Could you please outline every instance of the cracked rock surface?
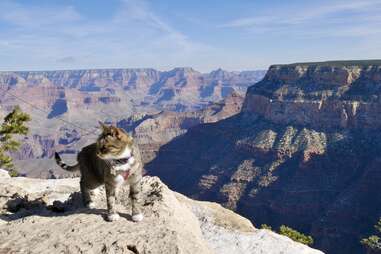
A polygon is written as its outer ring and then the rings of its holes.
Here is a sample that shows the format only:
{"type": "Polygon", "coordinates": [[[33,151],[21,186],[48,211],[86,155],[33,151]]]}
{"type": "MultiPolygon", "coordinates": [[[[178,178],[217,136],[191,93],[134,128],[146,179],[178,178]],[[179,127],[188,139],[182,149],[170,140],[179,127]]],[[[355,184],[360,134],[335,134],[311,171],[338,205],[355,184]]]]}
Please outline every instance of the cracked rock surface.
{"type": "Polygon", "coordinates": [[[0,178],[0,207],[1,211],[0,224],[0,252],[11,253],[152,253],[288,253],[322,253],[267,230],[258,230],[246,219],[214,203],[195,201],[172,191],[157,177],[143,177],[142,185],[144,196],[144,221],[135,224],[131,219],[127,188],[122,188],[119,192],[119,212],[121,216],[120,220],[115,222],[106,222],[103,217],[105,210],[105,199],[104,190],[100,189],[95,195],[96,209],[83,209],[80,204],[79,185],[79,179],[52,179],[46,180],[17,177],[13,178],[0,178]]]}

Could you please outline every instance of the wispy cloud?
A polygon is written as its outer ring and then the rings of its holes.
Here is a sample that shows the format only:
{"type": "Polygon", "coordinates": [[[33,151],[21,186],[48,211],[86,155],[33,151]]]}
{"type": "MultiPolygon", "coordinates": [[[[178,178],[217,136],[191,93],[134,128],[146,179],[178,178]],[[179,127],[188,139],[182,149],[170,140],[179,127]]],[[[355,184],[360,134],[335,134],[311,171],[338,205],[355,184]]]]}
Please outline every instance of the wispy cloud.
{"type": "MultiPolygon", "coordinates": [[[[6,23],[11,29],[4,30],[0,36],[0,56],[9,57],[20,59],[22,55],[31,57],[23,61],[24,67],[30,69],[39,66],[43,63],[54,68],[82,68],[87,66],[92,67],[147,67],[166,68],[186,63],[197,53],[209,51],[211,47],[193,40],[172,26],[151,9],[149,3],[143,0],[121,0],[119,7],[112,17],[103,21],[90,20],[83,16],[72,6],[54,6],[30,8],[9,0],[6,0],[0,4],[0,22],[6,23]]],[[[12,68],[13,59],[5,63],[12,68]]]]}
{"type": "Polygon", "coordinates": [[[370,11],[375,12],[374,8],[381,8],[381,1],[365,1],[344,2],[338,3],[332,3],[328,5],[316,7],[317,6],[311,6],[298,10],[293,10],[292,12],[268,13],[264,15],[260,16],[252,17],[238,18],[222,25],[219,27],[235,28],[254,27],[262,25],[295,25],[304,23],[313,20],[326,17],[332,14],[336,14],[342,12],[346,12],[351,11],[368,13],[370,11]]]}
{"type": "Polygon", "coordinates": [[[381,0],[321,0],[313,1],[291,0],[282,5],[273,1],[234,1],[227,1],[226,5],[217,5],[206,3],[201,7],[201,1],[187,2],[183,1],[125,0],[101,1],[86,0],[76,1],[43,1],[37,5],[36,1],[14,0],[0,0],[0,70],[19,69],[45,69],[139,67],[152,67],[160,69],[167,69],[177,66],[192,66],[203,71],[208,71],[213,68],[220,67],[237,70],[241,69],[264,68],[269,64],[276,62],[319,60],[327,58],[371,58],[380,57],[381,23],[381,0]],[[104,10],[104,6],[111,7],[104,10]]]}
{"type": "Polygon", "coordinates": [[[176,31],[155,14],[150,9],[146,1],[132,0],[123,0],[124,5],[122,7],[120,11],[116,14],[114,18],[114,22],[123,23],[129,20],[133,20],[135,21],[144,23],[146,25],[150,26],[155,29],[157,29],[163,32],[174,33],[176,31]]]}
{"type": "Polygon", "coordinates": [[[143,0],[123,0],[124,4],[119,12],[115,16],[113,20],[116,24],[124,26],[129,25],[140,27],[145,27],[144,32],[153,33],[155,34],[155,38],[151,41],[151,45],[155,48],[165,48],[172,47],[172,51],[177,49],[182,51],[182,55],[189,53],[195,53],[194,51],[211,49],[209,46],[194,41],[188,38],[184,33],[177,30],[170,25],[160,17],[153,12],[149,6],[148,3],[143,0]],[[151,29],[151,32],[146,30],[151,29]]]}
{"type": "Polygon", "coordinates": [[[0,3],[0,20],[4,21],[17,27],[28,28],[44,27],[54,25],[58,25],[65,24],[69,22],[76,22],[80,20],[82,16],[71,6],[43,7],[32,7],[26,8],[22,5],[17,3],[14,1],[5,0],[0,3]]]}
{"type": "Polygon", "coordinates": [[[58,59],[57,58],[57,62],[62,63],[67,63],[71,64],[76,62],[76,58],[71,56],[67,56],[69,57],[65,57],[58,59]]]}
{"type": "Polygon", "coordinates": [[[272,13],[266,13],[252,17],[240,17],[220,25],[220,28],[243,29],[251,32],[262,33],[271,31],[280,32],[303,32],[304,35],[309,36],[312,34],[320,35],[347,36],[361,36],[365,34],[369,34],[380,33],[381,17],[379,14],[381,10],[381,2],[374,0],[363,0],[361,1],[342,1],[338,2],[332,1],[324,5],[316,6],[311,5],[305,6],[299,9],[283,10],[272,10],[272,13]]]}

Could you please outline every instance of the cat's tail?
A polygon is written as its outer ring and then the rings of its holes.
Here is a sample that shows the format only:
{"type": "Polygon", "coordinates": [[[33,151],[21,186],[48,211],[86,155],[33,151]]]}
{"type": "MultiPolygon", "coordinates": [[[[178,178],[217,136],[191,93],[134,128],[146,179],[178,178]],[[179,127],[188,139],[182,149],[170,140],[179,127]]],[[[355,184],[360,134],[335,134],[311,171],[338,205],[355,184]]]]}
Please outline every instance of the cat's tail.
{"type": "Polygon", "coordinates": [[[75,171],[79,170],[79,164],[77,163],[76,165],[70,166],[64,163],[61,158],[57,152],[55,152],[55,159],[57,164],[63,169],[67,171],[75,171]]]}

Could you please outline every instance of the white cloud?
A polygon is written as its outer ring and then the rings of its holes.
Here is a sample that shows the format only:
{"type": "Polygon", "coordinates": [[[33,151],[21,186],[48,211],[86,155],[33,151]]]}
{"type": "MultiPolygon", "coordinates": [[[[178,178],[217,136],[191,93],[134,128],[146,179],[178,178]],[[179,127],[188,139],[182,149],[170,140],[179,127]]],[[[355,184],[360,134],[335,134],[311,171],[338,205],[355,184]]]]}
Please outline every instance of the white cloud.
{"type": "Polygon", "coordinates": [[[88,19],[71,6],[55,6],[32,8],[10,1],[0,3],[0,10],[7,8],[8,12],[0,11],[0,25],[2,21],[15,28],[2,31],[0,35],[0,45],[5,46],[0,49],[0,55],[13,60],[4,62],[0,60],[0,69],[31,69],[52,68],[59,69],[63,68],[114,67],[144,67],[165,68],[184,65],[195,60],[195,55],[204,53],[213,49],[208,46],[190,39],[187,35],[174,28],[151,9],[148,3],[142,0],[123,0],[111,19],[99,21],[92,19],[88,19]],[[70,57],[76,58],[73,62],[70,57]]]}
{"type": "Polygon", "coordinates": [[[67,56],[69,57],[65,57],[58,59],[57,58],[57,62],[62,63],[70,63],[68,64],[74,63],[76,62],[76,58],[71,56],[67,56]]]}
{"type": "Polygon", "coordinates": [[[81,15],[71,6],[42,7],[30,7],[26,8],[23,6],[13,1],[9,1],[5,0],[0,3],[0,20],[1,20],[17,27],[28,28],[32,28],[48,26],[53,25],[59,25],[64,24],[68,22],[76,22],[81,19],[81,15]]]}
{"type": "Polygon", "coordinates": [[[185,15],[194,15],[191,11],[175,18],[154,8],[153,1],[143,0],[119,0],[119,5],[111,15],[97,19],[62,1],[44,1],[45,5],[31,5],[27,1],[9,0],[0,0],[0,70],[19,69],[56,69],[138,67],[151,67],[161,69],[168,69],[177,66],[191,66],[202,71],[210,70],[219,66],[230,69],[240,69],[261,68],[270,63],[278,62],[314,60],[318,57],[332,58],[371,57],[378,57],[379,46],[375,46],[381,38],[381,2],[374,0],[330,0],[308,1],[297,6],[276,9],[276,5],[266,6],[251,17],[239,16],[217,28],[214,22],[221,22],[221,18],[233,15],[234,11],[227,13],[221,8],[221,15],[218,19],[208,18],[209,24],[203,26],[204,19],[175,23],[186,19],[185,15]],[[212,44],[204,44],[201,40],[212,44]],[[322,1],[330,4],[323,5],[322,1]]]}
{"type": "Polygon", "coordinates": [[[243,29],[254,33],[277,32],[284,35],[284,33],[293,33],[307,36],[316,35],[339,36],[361,36],[371,34],[380,33],[381,18],[379,14],[381,10],[381,2],[376,0],[369,0],[353,1],[331,1],[325,4],[303,6],[298,9],[292,9],[272,10],[271,13],[266,13],[252,17],[237,18],[221,25],[220,28],[243,29]]]}
{"type": "Polygon", "coordinates": [[[200,50],[207,50],[211,48],[208,46],[191,40],[183,33],[175,29],[152,11],[149,6],[148,3],[142,0],[124,0],[122,9],[115,15],[113,22],[122,27],[134,26],[138,28],[142,26],[146,29],[142,31],[149,34],[154,31],[155,38],[152,40],[151,45],[156,50],[165,49],[180,50],[181,55],[194,53],[200,50]],[[147,28],[151,28],[153,31],[147,31],[147,28]]]}

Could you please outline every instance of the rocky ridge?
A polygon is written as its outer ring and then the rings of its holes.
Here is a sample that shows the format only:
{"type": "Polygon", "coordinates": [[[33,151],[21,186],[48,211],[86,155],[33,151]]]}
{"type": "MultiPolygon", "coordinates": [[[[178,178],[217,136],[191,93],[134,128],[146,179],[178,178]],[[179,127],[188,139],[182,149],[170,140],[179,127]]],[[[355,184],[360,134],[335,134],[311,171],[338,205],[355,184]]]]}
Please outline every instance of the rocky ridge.
{"type": "MultiPolygon", "coordinates": [[[[242,96],[247,87],[259,80],[264,75],[262,71],[229,72],[220,69],[209,73],[201,73],[190,68],[176,68],[169,71],[159,71],[152,69],[110,69],[88,70],[42,71],[24,72],[0,72],[0,115],[10,111],[16,105],[20,104],[23,110],[30,114],[32,119],[29,125],[31,129],[30,134],[26,139],[22,140],[23,145],[20,151],[12,154],[17,166],[24,169],[21,173],[35,177],[49,177],[53,175],[47,170],[40,169],[50,169],[60,176],[69,176],[53,165],[50,159],[55,149],[66,154],[69,160],[73,160],[78,150],[82,147],[94,141],[98,133],[98,121],[115,124],[135,119],[140,115],[154,116],[163,111],[182,112],[177,119],[203,118],[203,114],[213,114],[205,112],[208,108],[220,112],[229,116],[229,112],[222,111],[227,107],[210,104],[227,98],[233,93],[242,96]],[[184,112],[191,112],[196,112],[194,117],[184,112]]],[[[190,120],[175,132],[179,134],[185,131],[186,127],[193,125],[190,120]]],[[[159,119],[174,118],[172,113],[163,113],[159,119]]],[[[158,145],[168,141],[169,137],[178,134],[171,134],[162,141],[157,141],[158,145]]],[[[150,160],[154,155],[154,151],[148,153],[150,160]]],[[[143,124],[148,127],[148,121],[143,124]]]]}
{"type": "Polygon", "coordinates": [[[274,123],[287,124],[297,124],[317,129],[338,128],[365,128],[380,129],[381,121],[378,116],[381,112],[381,61],[358,62],[354,61],[346,63],[333,62],[311,64],[277,65],[271,66],[262,81],[250,88],[247,94],[243,112],[249,112],[257,114],[274,123]]]}
{"type": "Polygon", "coordinates": [[[217,253],[221,254],[242,253],[290,254],[299,253],[303,254],[322,253],[318,251],[267,230],[256,230],[248,220],[214,203],[204,202],[191,200],[180,194],[171,191],[156,177],[144,177],[142,183],[144,198],[144,209],[145,219],[139,223],[135,223],[130,220],[127,196],[127,188],[122,188],[119,196],[121,219],[116,222],[106,222],[103,218],[105,203],[103,189],[96,196],[97,209],[83,209],[79,204],[79,179],[42,180],[18,177],[14,178],[1,177],[0,182],[0,191],[2,195],[0,199],[0,235],[2,240],[0,244],[0,251],[8,253],[56,253],[60,252],[71,253],[132,253],[136,254],[151,253],[217,253]]]}
{"type": "Polygon", "coordinates": [[[169,71],[160,71],[153,69],[106,69],[84,70],[42,71],[18,72],[0,72],[0,84],[2,97],[1,104],[10,107],[14,98],[3,91],[7,90],[18,96],[28,94],[28,100],[35,105],[50,111],[51,118],[68,112],[72,109],[80,109],[84,107],[100,106],[106,104],[115,107],[119,105],[133,107],[151,107],[161,110],[170,110],[179,111],[199,109],[213,101],[220,101],[234,91],[243,94],[249,86],[261,79],[264,73],[263,71],[230,72],[219,69],[210,73],[201,73],[191,68],[176,68],[169,71]]]}
{"type": "Polygon", "coordinates": [[[381,139],[378,113],[381,108],[379,104],[381,81],[381,61],[354,61],[348,62],[303,63],[299,64],[272,66],[262,81],[249,88],[245,100],[241,113],[215,123],[196,126],[180,137],[163,146],[156,157],[146,168],[152,174],[158,175],[173,189],[197,199],[216,201],[250,219],[258,225],[265,223],[275,228],[285,224],[302,232],[312,235],[315,240],[315,247],[332,254],[359,253],[364,251],[359,242],[362,237],[372,232],[373,225],[381,215],[381,196],[379,190],[379,184],[381,177],[381,139]],[[358,105],[356,112],[348,110],[354,105],[358,105]],[[348,117],[342,116],[345,111],[348,117]]]}
{"type": "Polygon", "coordinates": [[[154,159],[161,146],[162,146],[179,136],[183,135],[190,129],[200,124],[207,123],[212,123],[232,116],[240,112],[244,99],[244,97],[234,92],[222,101],[216,103],[212,103],[207,107],[201,110],[190,112],[176,112],[164,111],[153,115],[144,114],[137,117],[135,116],[121,121],[116,124],[118,126],[132,132],[135,139],[142,153],[143,162],[147,163],[154,159]]]}

